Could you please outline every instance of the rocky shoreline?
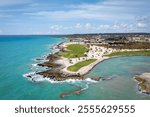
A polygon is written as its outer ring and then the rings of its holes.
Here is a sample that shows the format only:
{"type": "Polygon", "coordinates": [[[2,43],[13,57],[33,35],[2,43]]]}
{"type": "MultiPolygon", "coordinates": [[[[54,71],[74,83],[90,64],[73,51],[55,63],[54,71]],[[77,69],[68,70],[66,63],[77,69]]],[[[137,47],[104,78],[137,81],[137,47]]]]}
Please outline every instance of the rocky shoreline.
{"type": "Polygon", "coordinates": [[[142,74],[134,77],[134,78],[138,83],[138,90],[141,92],[146,94],[150,94],[150,73],[144,73],[142,74]]]}
{"type": "MultiPolygon", "coordinates": [[[[43,77],[47,77],[53,80],[58,81],[63,81],[69,79],[73,79],[84,80],[84,75],[76,74],[68,74],[61,71],[62,67],[63,68],[65,67],[61,64],[54,62],[59,59],[61,58],[59,56],[58,53],[54,53],[56,54],[52,54],[48,55],[46,59],[49,60],[43,63],[38,64],[38,65],[43,67],[47,67],[50,69],[45,71],[40,72],[36,73],[43,76],[43,77]]],[[[100,80],[100,77],[99,77],[90,78],[93,80],[98,81],[100,80]]]]}
{"type": "MultiPolygon", "coordinates": [[[[62,59],[61,58],[59,55],[59,53],[61,51],[63,51],[62,47],[60,45],[64,43],[59,43],[56,47],[58,50],[59,48],[59,52],[53,53],[55,54],[50,54],[46,57],[46,61],[42,63],[38,63],[37,65],[42,67],[46,67],[49,69],[44,71],[38,72],[35,74],[43,76],[43,78],[47,78],[54,81],[64,81],[70,79],[84,80],[85,79],[84,75],[81,75],[77,73],[78,74],[70,74],[62,71],[62,70],[65,66],[62,64],[55,61],[62,59]]],[[[91,78],[92,80],[99,81],[100,79],[100,77],[94,77],[96,78],[91,78]]],[[[31,78],[33,77],[29,75],[27,77],[31,78]]]]}
{"type": "Polygon", "coordinates": [[[64,66],[61,64],[54,62],[59,59],[61,58],[59,56],[58,53],[54,53],[56,54],[52,54],[48,55],[46,59],[49,60],[43,63],[38,64],[38,65],[43,67],[47,67],[50,69],[46,71],[38,72],[37,74],[44,76],[42,77],[47,77],[53,80],[59,81],[63,81],[69,79],[77,79],[82,80],[84,79],[83,76],[79,75],[80,74],[74,75],[70,74],[66,74],[62,72],[61,71],[61,70],[64,66]]]}

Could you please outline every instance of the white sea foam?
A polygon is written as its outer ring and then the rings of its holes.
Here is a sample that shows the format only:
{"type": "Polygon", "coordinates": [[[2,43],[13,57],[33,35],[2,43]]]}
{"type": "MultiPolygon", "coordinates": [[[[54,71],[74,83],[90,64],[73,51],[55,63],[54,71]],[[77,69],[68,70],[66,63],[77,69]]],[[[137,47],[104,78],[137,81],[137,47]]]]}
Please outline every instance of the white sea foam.
{"type": "Polygon", "coordinates": [[[83,81],[82,80],[70,79],[69,79],[62,81],[58,81],[45,77],[44,79],[51,83],[65,83],[65,82],[73,84],[79,82],[83,81]]]}
{"type": "Polygon", "coordinates": [[[97,83],[98,81],[93,80],[90,78],[86,78],[85,81],[89,83],[97,83]]]}
{"type": "Polygon", "coordinates": [[[87,90],[89,87],[89,85],[87,83],[85,87],[80,90],[82,91],[87,90]]]}
{"type": "Polygon", "coordinates": [[[87,78],[84,80],[73,79],[69,79],[62,81],[57,81],[47,77],[43,77],[42,75],[36,74],[36,72],[28,72],[30,73],[23,74],[23,77],[27,78],[32,81],[33,81],[33,80],[38,82],[41,81],[47,81],[51,83],[65,83],[65,82],[73,84],[84,83],[86,83],[87,86],[86,87],[81,90],[83,90],[87,89],[89,84],[93,83],[97,83],[98,82],[91,79],[92,78],[87,78]]]}
{"type": "Polygon", "coordinates": [[[32,77],[32,75],[35,75],[35,72],[28,72],[30,73],[23,74],[23,77],[29,78],[27,77],[30,76],[32,77]]]}
{"type": "Polygon", "coordinates": [[[44,81],[44,79],[42,75],[35,74],[37,73],[35,72],[31,72],[29,73],[23,74],[23,77],[27,78],[28,80],[36,82],[44,81]]]}
{"type": "MultiPolygon", "coordinates": [[[[23,77],[28,78],[28,80],[34,81],[32,80],[37,81],[45,81],[45,80],[50,82],[51,83],[57,83],[68,82],[72,82],[68,80],[69,81],[56,81],[52,79],[48,78],[45,77],[45,78],[41,75],[35,74],[38,72],[44,71],[48,69],[48,67],[44,67],[38,66],[39,63],[43,63],[49,60],[46,59],[49,54],[50,53],[46,53],[42,56],[34,59],[31,59],[35,62],[37,62],[30,65],[30,70],[34,71],[29,73],[23,74],[23,77]]],[[[51,49],[53,53],[57,51],[58,49],[57,48],[57,44],[50,44],[48,45],[49,49],[51,49]]]]}
{"type": "Polygon", "coordinates": [[[81,82],[83,80],[73,79],[68,79],[66,80],[65,81],[65,82],[72,83],[81,82]]]}
{"type": "Polygon", "coordinates": [[[32,81],[39,82],[46,80],[42,77],[44,76],[39,75],[35,75],[31,78],[33,78],[32,81]]]}
{"type": "Polygon", "coordinates": [[[57,81],[47,77],[44,77],[41,75],[36,74],[36,72],[29,72],[31,73],[24,74],[23,77],[26,77],[29,81],[34,82],[41,82],[46,81],[53,84],[59,83],[60,84],[64,83],[68,83],[72,85],[74,85],[78,87],[81,87],[81,91],[87,90],[88,89],[90,84],[97,83],[97,81],[90,79],[92,78],[87,78],[84,80],[73,79],[69,79],[62,81],[57,81]]]}
{"type": "Polygon", "coordinates": [[[35,64],[32,64],[32,67],[37,67],[37,66],[36,62],[35,64]]]}
{"type": "Polygon", "coordinates": [[[43,55],[43,56],[35,58],[36,59],[31,59],[37,63],[41,63],[47,61],[46,59],[49,54],[47,53],[43,55]]]}
{"type": "Polygon", "coordinates": [[[88,89],[90,84],[99,82],[94,80],[93,80],[90,78],[86,78],[85,80],[86,84],[84,88],[80,89],[83,91],[88,89]]]}
{"type": "Polygon", "coordinates": [[[56,81],[52,79],[48,78],[45,78],[45,80],[53,84],[58,83],[63,83],[65,81],[56,81]]]}
{"type": "Polygon", "coordinates": [[[69,79],[63,82],[65,82],[70,83],[78,87],[81,87],[81,91],[87,90],[88,89],[90,84],[99,82],[94,80],[93,80],[90,78],[86,78],[85,80],[71,79],[69,79]]]}

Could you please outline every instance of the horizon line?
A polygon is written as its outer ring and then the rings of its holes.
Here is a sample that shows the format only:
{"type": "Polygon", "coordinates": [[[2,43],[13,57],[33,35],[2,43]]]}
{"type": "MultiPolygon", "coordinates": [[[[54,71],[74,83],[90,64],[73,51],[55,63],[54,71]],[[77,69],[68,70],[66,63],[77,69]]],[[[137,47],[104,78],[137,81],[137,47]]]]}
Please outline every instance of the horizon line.
{"type": "Polygon", "coordinates": [[[94,34],[92,35],[99,34],[150,34],[150,32],[126,32],[128,33],[124,32],[122,33],[80,33],[66,34],[6,34],[0,35],[1,36],[55,36],[68,35],[91,35],[94,34]]]}

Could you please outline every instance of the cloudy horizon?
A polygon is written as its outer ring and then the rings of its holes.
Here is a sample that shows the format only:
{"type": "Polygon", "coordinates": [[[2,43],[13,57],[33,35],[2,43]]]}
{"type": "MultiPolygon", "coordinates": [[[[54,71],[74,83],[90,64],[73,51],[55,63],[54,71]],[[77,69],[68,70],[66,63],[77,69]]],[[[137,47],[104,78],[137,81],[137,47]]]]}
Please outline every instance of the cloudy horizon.
{"type": "Polygon", "coordinates": [[[137,32],[141,32],[150,33],[150,0],[92,0],[73,0],[75,1],[67,0],[61,0],[63,1],[55,0],[0,0],[0,35],[15,35],[38,34],[70,34],[93,33],[124,33],[137,32]]]}

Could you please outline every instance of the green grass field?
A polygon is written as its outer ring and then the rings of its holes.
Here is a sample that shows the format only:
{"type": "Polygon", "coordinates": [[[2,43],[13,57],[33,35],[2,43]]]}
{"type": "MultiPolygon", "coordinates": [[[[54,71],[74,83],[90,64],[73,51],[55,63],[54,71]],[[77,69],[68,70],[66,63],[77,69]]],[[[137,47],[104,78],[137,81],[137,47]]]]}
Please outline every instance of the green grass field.
{"type": "Polygon", "coordinates": [[[67,69],[70,71],[74,71],[75,72],[79,70],[79,69],[92,63],[96,61],[96,59],[88,59],[90,60],[83,61],[76,64],[68,67],[67,69]]]}
{"type": "Polygon", "coordinates": [[[68,45],[67,48],[68,51],[62,52],[60,52],[60,55],[67,58],[73,58],[84,57],[85,56],[84,53],[88,51],[88,49],[85,45],[77,44],[70,44],[72,45],[68,45]]]}
{"type": "Polygon", "coordinates": [[[115,52],[108,55],[109,57],[118,56],[130,56],[135,55],[146,56],[150,56],[150,50],[145,50],[141,51],[129,51],[119,52],[115,52]]]}

